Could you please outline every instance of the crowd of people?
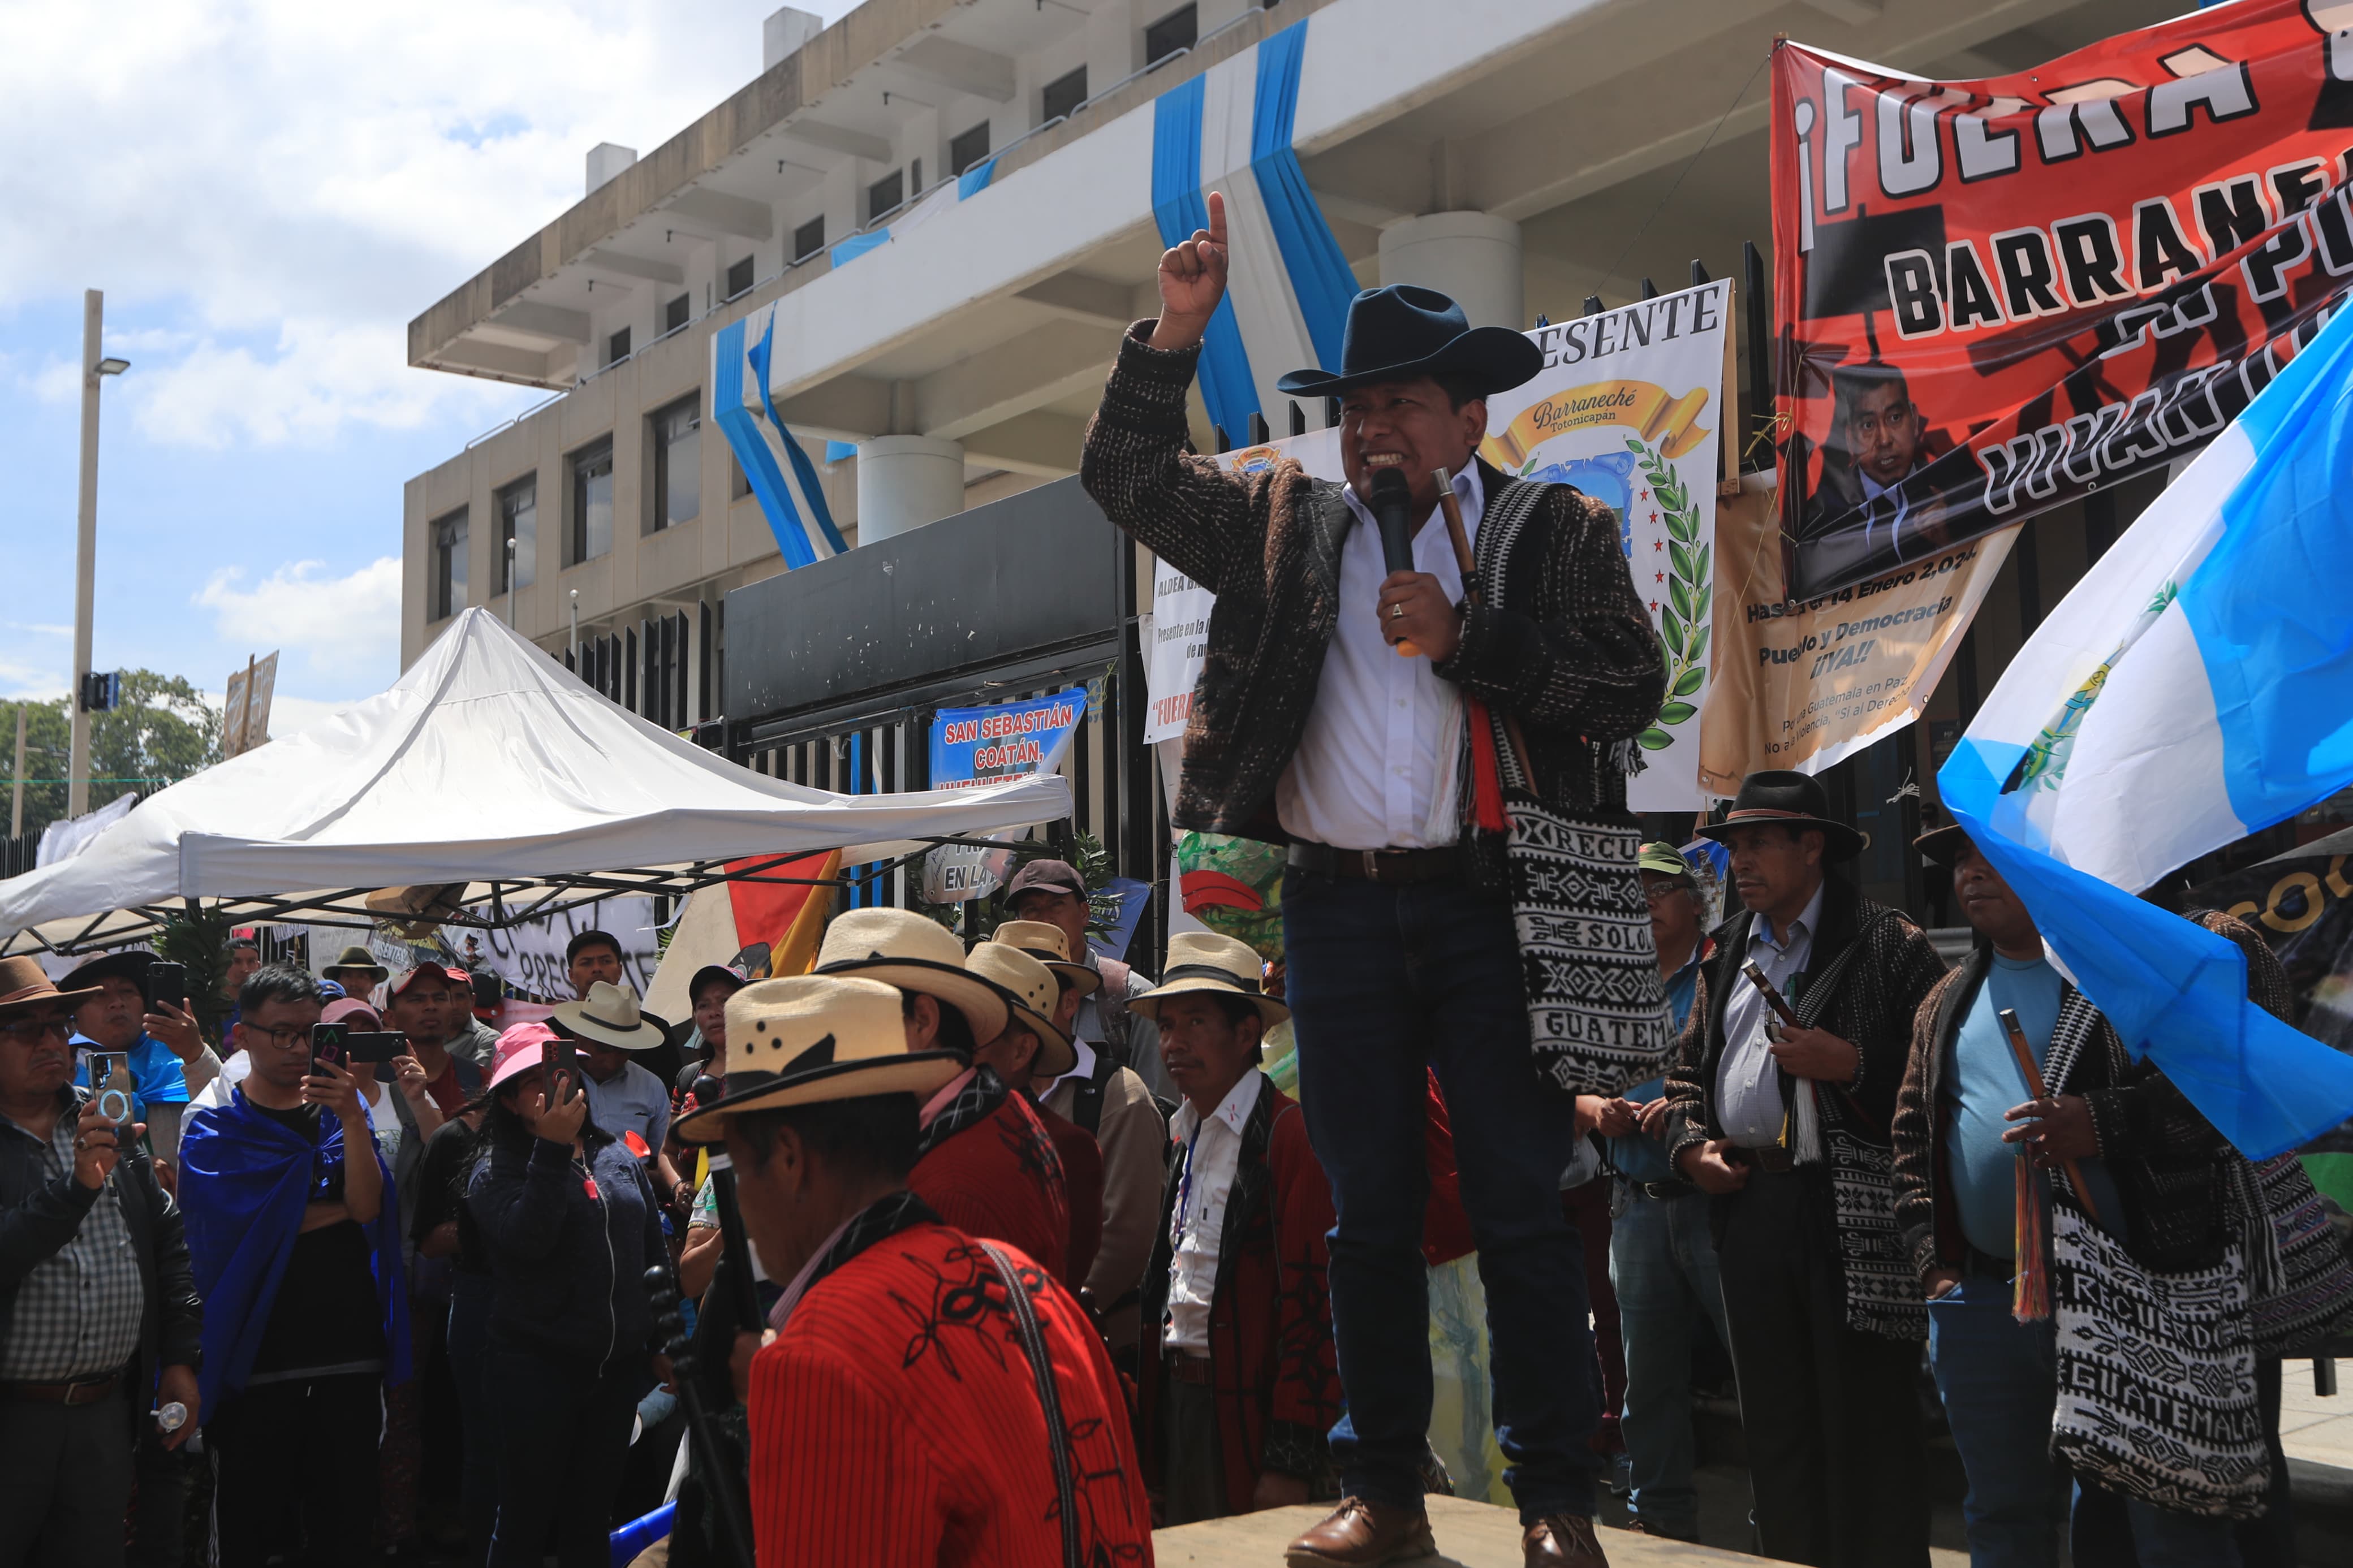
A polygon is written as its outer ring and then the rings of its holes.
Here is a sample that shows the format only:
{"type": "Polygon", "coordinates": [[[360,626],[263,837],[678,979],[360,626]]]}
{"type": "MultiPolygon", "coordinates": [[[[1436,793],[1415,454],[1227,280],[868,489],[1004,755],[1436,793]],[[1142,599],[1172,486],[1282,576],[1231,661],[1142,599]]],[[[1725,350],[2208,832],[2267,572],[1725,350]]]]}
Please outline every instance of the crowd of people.
{"type": "MultiPolygon", "coordinates": [[[[910,910],[837,912],[806,975],[697,970],[678,1027],[646,1015],[611,935],[582,931],[566,954],[575,998],[493,1034],[475,975],[427,963],[395,974],[357,947],[313,974],[232,948],[226,1027],[210,1042],[143,952],[99,957],[53,983],[28,959],[0,965],[0,1563],[351,1563],[432,1543],[476,1563],[603,1565],[617,1528],[666,1509],[666,1563],[1149,1563],[1155,1529],[1303,1504],[1290,1568],[1362,1568],[1439,1551],[1426,1497],[1453,1485],[1431,1442],[1429,1268],[1474,1253],[1484,1290],[1495,1431],[1529,1568],[1606,1563],[1597,1497],[1614,1484],[1642,1534],[1695,1538],[1694,1389],[1726,1378],[1739,1398],[1757,1552],[1828,1568],[1926,1568],[1929,1533],[1924,1396],[1939,1397],[1964,1468],[1973,1563],[2253,1564],[2292,1562],[2278,1363],[2353,1311],[2353,1268],[2296,1162],[2242,1159],[2047,961],[2031,916],[1960,827],[1921,839],[1979,941],[1960,968],[1841,872],[1863,842],[1810,776],[1757,772],[1697,834],[1722,844],[1735,907],[1718,919],[1683,852],[1634,829],[1624,781],[1661,697],[1661,659],[1604,508],[1480,462],[1485,397],[1534,374],[1534,349],[1425,289],[1369,289],[1352,306],[1340,370],[1295,372],[1284,389],[1338,400],[1347,488],[1309,485],[1293,466],[1241,476],[1186,450],[1186,396],[1225,274],[1223,201],[1162,259],[1162,314],[1130,331],[1086,444],[1083,479],[1109,517],[1219,595],[1173,816],[1183,826],[1286,838],[1282,962],[1205,930],[1173,934],[1157,980],[1094,950],[1087,884],[1065,861],[1028,861],[979,942],[910,910]],[[1650,1082],[1576,1094],[1561,1075],[1604,1072],[1529,1024],[1536,991],[1638,1039],[1650,1082]],[[1370,510],[1383,476],[1406,494],[1413,568],[1387,571],[1370,510]],[[1534,893],[1504,795],[1556,828],[1534,893]],[[1539,952],[1513,906],[1541,892],[1564,911],[1539,952]],[[1289,1030],[1295,1086],[1267,1072],[1271,1030],[1289,1030]]],[[[2279,965],[2245,925],[2199,914],[2243,950],[2254,999],[2284,1007],[2279,965]]]]}

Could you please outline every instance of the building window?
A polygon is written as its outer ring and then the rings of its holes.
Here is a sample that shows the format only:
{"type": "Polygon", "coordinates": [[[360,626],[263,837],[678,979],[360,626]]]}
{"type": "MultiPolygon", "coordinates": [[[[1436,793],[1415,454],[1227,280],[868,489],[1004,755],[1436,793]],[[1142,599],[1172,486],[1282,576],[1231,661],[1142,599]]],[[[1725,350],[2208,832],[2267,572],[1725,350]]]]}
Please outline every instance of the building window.
{"type": "Polygon", "coordinates": [[[462,509],[430,523],[432,543],[431,619],[445,619],[467,605],[468,513],[462,509]]]}
{"type": "Polygon", "coordinates": [[[1042,92],[1040,123],[1047,123],[1073,113],[1087,97],[1087,70],[1082,66],[1045,86],[1042,92]]]}
{"type": "Polygon", "coordinates": [[[698,393],[653,414],[649,420],[652,448],[651,478],[652,498],[648,531],[656,531],[692,521],[699,515],[699,457],[700,396],[698,393]]]}
{"type": "Polygon", "coordinates": [[[690,318],[690,296],[682,294],[669,301],[663,310],[663,331],[665,336],[687,325],[690,318]]]}
{"type": "Polygon", "coordinates": [[[625,326],[609,336],[605,363],[607,367],[629,357],[631,351],[631,330],[625,326]]]}
{"type": "Polygon", "coordinates": [[[898,207],[904,199],[903,174],[895,170],[870,185],[868,193],[868,219],[870,223],[898,207]]]}
{"type": "Polygon", "coordinates": [[[1163,16],[1145,28],[1145,53],[1147,68],[1180,50],[1189,49],[1198,39],[1198,13],[1196,5],[1188,4],[1163,16]]]}
{"type": "Polygon", "coordinates": [[[748,291],[752,288],[754,280],[754,258],[748,255],[728,267],[725,278],[725,298],[731,300],[748,291]]]}
{"type": "Polygon", "coordinates": [[[572,459],[572,510],[570,534],[570,563],[575,564],[606,555],[612,549],[614,501],[612,443],[607,438],[575,454],[572,459]]]}
{"type": "Polygon", "coordinates": [[[990,146],[990,130],[988,122],[985,121],[952,139],[949,149],[950,177],[956,177],[988,156],[990,146]]]}
{"type": "Polygon", "coordinates": [[[536,476],[527,476],[498,490],[496,500],[501,535],[499,559],[493,563],[501,594],[532,584],[535,572],[536,476]]]}
{"type": "Polygon", "coordinates": [[[825,247],[825,219],[821,215],[797,226],[793,236],[793,260],[797,263],[825,247]]]}
{"type": "Polygon", "coordinates": [[[730,496],[733,499],[741,499],[753,494],[750,479],[740,460],[733,458],[731,452],[730,466],[732,477],[730,496]]]}

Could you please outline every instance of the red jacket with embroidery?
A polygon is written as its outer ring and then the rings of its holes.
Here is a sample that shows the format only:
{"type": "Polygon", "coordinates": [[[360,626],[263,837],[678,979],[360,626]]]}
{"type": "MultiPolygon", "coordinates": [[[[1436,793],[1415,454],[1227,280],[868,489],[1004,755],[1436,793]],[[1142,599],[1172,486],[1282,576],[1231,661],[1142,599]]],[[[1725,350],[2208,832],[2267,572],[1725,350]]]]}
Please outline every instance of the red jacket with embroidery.
{"type": "Polygon", "coordinates": [[[1059,1278],[1075,1294],[1084,1283],[1101,1246],[1103,1214],[1103,1160],[1100,1145],[1085,1130],[1045,1106],[1032,1101],[1029,1107],[1049,1135],[1062,1163],[1069,1220],[1067,1271],[1059,1278]]]}
{"type": "MultiPolygon", "coordinates": [[[[1342,1406],[1326,1288],[1327,1235],[1335,1218],[1328,1182],[1310,1146],[1304,1121],[1295,1103],[1267,1080],[1246,1123],[1222,1226],[1208,1327],[1229,1512],[1249,1511],[1259,1475],[1270,1469],[1317,1482],[1331,1469],[1326,1436],[1342,1406]]],[[[1170,1215],[1177,1182],[1171,1180],[1154,1256],[1142,1289],[1146,1352],[1141,1357],[1138,1417],[1147,1476],[1160,1475],[1162,1356],[1172,1251],[1170,1215]]]]}
{"type": "MultiPolygon", "coordinates": [[[[879,1240],[814,1284],[752,1366],[748,1415],[753,1523],[760,1568],[838,1568],[849,1564],[996,1565],[1031,1568],[1063,1561],[1059,1502],[1037,1383],[1015,1333],[1002,1285],[973,1239],[949,1226],[920,1224],[879,1240]]],[[[1102,1342],[1075,1300],[1025,1257],[1012,1258],[1039,1320],[1071,1441],[1083,1561],[1125,1567],[1154,1563],[1148,1512],[1118,1382],[1102,1342]]]]}
{"type": "Polygon", "coordinates": [[[948,1136],[921,1156],[909,1177],[909,1187],[948,1224],[978,1237],[1009,1244],[1047,1267],[1060,1280],[1069,1281],[1070,1214],[1062,1163],[1050,1138],[1025,1098],[1008,1091],[992,1111],[948,1136]]]}

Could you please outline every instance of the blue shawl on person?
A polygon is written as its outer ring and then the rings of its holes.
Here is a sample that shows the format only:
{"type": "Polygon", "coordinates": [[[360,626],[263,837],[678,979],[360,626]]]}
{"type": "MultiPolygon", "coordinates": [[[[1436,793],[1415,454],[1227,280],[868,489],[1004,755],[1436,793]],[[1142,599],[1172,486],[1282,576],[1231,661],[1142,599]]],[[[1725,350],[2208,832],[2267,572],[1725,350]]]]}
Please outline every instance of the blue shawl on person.
{"type": "MultiPolygon", "coordinates": [[[[314,1147],[282,1123],[252,1110],[240,1088],[225,1105],[200,1110],[183,1134],[178,1195],[192,1268],[205,1306],[200,1389],[206,1418],[218,1413],[223,1398],[240,1390],[249,1376],[312,1190],[345,1156],[341,1121],[332,1114],[321,1115],[322,1137],[314,1147]]],[[[371,1138],[369,1147],[382,1172],[383,1198],[378,1218],[363,1226],[374,1253],[374,1271],[386,1350],[387,1384],[402,1384],[411,1375],[410,1336],[394,1179],[371,1138]]]]}

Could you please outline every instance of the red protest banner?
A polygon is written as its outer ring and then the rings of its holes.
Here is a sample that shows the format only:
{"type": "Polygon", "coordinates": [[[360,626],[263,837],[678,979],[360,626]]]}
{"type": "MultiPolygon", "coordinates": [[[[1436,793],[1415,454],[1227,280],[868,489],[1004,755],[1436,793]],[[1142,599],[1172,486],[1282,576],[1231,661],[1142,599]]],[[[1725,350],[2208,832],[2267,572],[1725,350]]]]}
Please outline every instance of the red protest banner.
{"type": "Polygon", "coordinates": [[[2245,0],[2095,43],[2030,72],[1937,83],[1789,43],[1775,53],[1771,147],[1782,445],[1779,478],[1789,592],[1802,600],[1890,573],[2183,455],[2218,432],[2320,326],[2353,282],[2353,205],[2345,184],[2353,150],[2353,5],[2245,0]]]}

